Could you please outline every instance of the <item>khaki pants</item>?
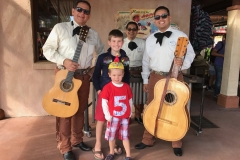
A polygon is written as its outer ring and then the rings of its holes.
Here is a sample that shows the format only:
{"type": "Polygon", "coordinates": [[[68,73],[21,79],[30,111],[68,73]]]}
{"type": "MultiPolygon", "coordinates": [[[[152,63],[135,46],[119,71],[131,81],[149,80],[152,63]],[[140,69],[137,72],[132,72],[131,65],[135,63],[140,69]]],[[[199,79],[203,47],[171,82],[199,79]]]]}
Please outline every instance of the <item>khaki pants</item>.
{"type": "MultiPolygon", "coordinates": [[[[154,96],[154,87],[157,82],[161,79],[166,78],[166,76],[159,75],[157,74],[151,73],[150,76],[148,87],[148,100],[147,102],[148,104],[153,100],[154,96]]],[[[154,145],[155,139],[155,137],[145,130],[143,136],[142,143],[146,144],[147,145],[154,145]]],[[[182,141],[180,140],[178,141],[173,141],[172,143],[172,147],[175,148],[181,148],[182,146],[182,141]]],[[[178,76],[178,80],[181,81],[183,81],[183,77],[182,74],[179,74],[178,76]]]]}
{"type": "MultiPolygon", "coordinates": [[[[63,154],[67,152],[72,150],[72,145],[75,145],[83,141],[83,137],[84,135],[83,131],[84,123],[84,112],[87,106],[88,102],[90,83],[89,78],[91,77],[87,74],[83,75],[79,75],[75,74],[73,78],[78,79],[82,81],[82,85],[78,91],[79,104],[79,108],[75,115],[71,117],[65,118],[56,117],[56,139],[58,144],[57,147],[60,151],[62,155],[63,154]]],[[[58,69],[56,69],[55,73],[56,73],[58,69]]]]}

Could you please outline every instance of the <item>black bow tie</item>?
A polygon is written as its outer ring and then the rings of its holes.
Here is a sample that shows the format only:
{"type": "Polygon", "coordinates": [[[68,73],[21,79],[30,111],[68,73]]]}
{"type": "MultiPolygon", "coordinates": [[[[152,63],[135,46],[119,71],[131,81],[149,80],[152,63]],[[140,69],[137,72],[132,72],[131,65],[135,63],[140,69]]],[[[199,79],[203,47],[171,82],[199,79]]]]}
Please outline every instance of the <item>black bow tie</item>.
{"type": "Polygon", "coordinates": [[[73,37],[76,33],[78,36],[82,27],[81,26],[77,26],[79,27],[74,28],[72,35],[73,37]]]}
{"type": "Polygon", "coordinates": [[[128,48],[132,51],[138,47],[136,43],[132,41],[130,43],[129,41],[128,48]]]}
{"type": "Polygon", "coordinates": [[[157,39],[156,43],[158,43],[159,41],[160,46],[161,46],[163,38],[165,35],[168,39],[171,35],[173,33],[171,31],[167,31],[163,33],[161,33],[159,32],[154,34],[154,35],[157,39]]]}

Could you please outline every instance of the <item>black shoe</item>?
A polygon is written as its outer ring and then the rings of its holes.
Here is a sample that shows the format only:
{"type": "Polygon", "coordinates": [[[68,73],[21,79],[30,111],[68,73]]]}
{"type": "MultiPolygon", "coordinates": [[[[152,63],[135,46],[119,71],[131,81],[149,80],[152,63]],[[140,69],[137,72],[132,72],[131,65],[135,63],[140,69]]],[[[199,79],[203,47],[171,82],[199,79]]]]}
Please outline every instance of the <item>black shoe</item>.
{"type": "Polygon", "coordinates": [[[69,151],[63,154],[64,160],[75,160],[75,157],[72,151],[69,151]]]}
{"type": "Polygon", "coordinates": [[[80,143],[76,145],[73,145],[73,147],[79,147],[81,150],[86,151],[91,151],[92,149],[93,148],[88,146],[83,142],[80,143]]]}
{"type": "Polygon", "coordinates": [[[141,142],[142,143],[140,143],[136,145],[135,144],[135,149],[143,149],[147,147],[152,147],[153,145],[152,146],[148,145],[145,145],[145,144],[141,142]]]}
{"type": "Polygon", "coordinates": [[[135,116],[135,122],[136,120],[139,124],[143,125],[143,121],[141,117],[137,118],[135,116]]]}
{"type": "Polygon", "coordinates": [[[182,149],[180,148],[173,148],[174,154],[177,156],[182,156],[182,149]]]}

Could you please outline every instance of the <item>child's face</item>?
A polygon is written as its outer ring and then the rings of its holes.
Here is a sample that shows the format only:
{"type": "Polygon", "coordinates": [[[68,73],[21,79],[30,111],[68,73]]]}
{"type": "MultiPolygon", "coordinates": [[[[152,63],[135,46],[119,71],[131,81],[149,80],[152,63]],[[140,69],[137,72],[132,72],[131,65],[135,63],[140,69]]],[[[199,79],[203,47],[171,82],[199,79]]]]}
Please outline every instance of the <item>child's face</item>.
{"type": "Polygon", "coordinates": [[[112,51],[117,52],[119,52],[122,47],[123,43],[123,38],[121,37],[116,37],[112,36],[110,40],[108,42],[109,46],[111,47],[112,51]]]}
{"type": "Polygon", "coordinates": [[[124,71],[121,69],[110,69],[109,74],[108,72],[110,79],[111,77],[112,82],[116,83],[117,84],[121,84],[122,83],[122,79],[124,75],[124,71]]]}

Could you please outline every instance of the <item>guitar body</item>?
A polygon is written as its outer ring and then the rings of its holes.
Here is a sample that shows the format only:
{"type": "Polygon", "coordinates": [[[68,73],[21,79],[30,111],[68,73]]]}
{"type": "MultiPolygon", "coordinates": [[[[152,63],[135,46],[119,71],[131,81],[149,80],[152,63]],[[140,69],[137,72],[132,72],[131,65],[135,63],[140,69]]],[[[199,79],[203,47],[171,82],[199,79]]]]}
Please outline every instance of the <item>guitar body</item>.
{"type": "Polygon", "coordinates": [[[165,97],[159,117],[158,118],[158,113],[163,92],[166,81],[166,79],[162,79],[157,82],[154,88],[154,98],[147,107],[144,111],[143,118],[144,125],[147,131],[151,134],[161,139],[168,141],[176,141],[182,139],[186,134],[189,127],[189,115],[187,110],[186,105],[189,99],[189,88],[183,83],[179,81],[174,78],[170,78],[168,83],[167,90],[165,97]],[[155,127],[157,128],[155,133],[155,127]]]}
{"type": "Polygon", "coordinates": [[[79,102],[77,93],[83,81],[73,78],[70,86],[65,84],[65,79],[68,73],[68,70],[61,70],[56,73],[54,86],[50,89],[48,93],[45,94],[42,101],[43,108],[44,108],[46,112],[57,117],[70,117],[74,115],[77,111],[79,106],[79,102]]]}

